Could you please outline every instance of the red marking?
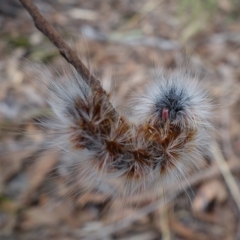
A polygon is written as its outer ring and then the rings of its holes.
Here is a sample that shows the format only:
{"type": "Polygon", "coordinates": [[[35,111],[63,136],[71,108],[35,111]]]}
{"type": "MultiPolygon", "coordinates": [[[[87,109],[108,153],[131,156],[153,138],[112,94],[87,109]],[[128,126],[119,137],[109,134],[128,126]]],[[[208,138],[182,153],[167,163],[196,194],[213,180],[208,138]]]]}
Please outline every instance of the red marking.
{"type": "Polygon", "coordinates": [[[162,112],[162,119],[163,121],[167,121],[169,117],[169,110],[166,108],[164,108],[162,112]]]}

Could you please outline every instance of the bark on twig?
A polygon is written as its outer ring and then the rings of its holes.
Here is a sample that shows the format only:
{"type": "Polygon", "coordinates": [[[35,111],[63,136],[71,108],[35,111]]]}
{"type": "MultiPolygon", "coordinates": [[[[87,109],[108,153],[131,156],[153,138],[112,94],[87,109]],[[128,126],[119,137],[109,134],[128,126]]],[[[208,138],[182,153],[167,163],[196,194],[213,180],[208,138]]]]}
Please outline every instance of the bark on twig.
{"type": "MultiPolygon", "coordinates": [[[[66,43],[51,25],[42,15],[39,11],[37,7],[33,4],[32,0],[19,0],[31,16],[35,24],[36,28],[37,28],[56,46],[61,54],[65,59],[68,63],[70,63],[83,78],[87,84],[91,87],[94,92],[99,94],[99,93],[106,96],[106,102],[107,100],[107,96],[100,83],[86,67],[82,62],[77,55],[66,43]]],[[[109,101],[109,105],[115,113],[116,115],[116,109],[115,111],[111,104],[109,101]]]]}

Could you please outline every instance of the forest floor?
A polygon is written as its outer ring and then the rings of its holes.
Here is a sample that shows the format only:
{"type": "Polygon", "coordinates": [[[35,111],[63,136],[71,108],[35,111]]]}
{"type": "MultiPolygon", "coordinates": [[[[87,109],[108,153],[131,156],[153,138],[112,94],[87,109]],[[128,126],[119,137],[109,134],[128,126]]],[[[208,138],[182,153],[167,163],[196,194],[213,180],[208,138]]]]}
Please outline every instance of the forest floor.
{"type": "Polygon", "coordinates": [[[42,13],[71,45],[94,71],[107,91],[114,85],[114,98],[117,104],[124,106],[130,92],[145,83],[153,74],[156,69],[167,71],[177,68],[186,68],[198,73],[200,78],[209,83],[209,91],[216,102],[213,114],[217,142],[220,148],[208,165],[199,166],[199,170],[187,178],[187,182],[179,183],[161,199],[160,205],[151,207],[150,202],[142,200],[136,206],[134,198],[124,202],[120,199],[112,199],[103,193],[91,192],[80,194],[69,192],[69,186],[56,171],[60,155],[51,150],[43,151],[47,133],[36,125],[36,120],[50,113],[45,100],[46,93],[29,78],[24,70],[23,63],[27,62],[28,68],[39,62],[60,70],[64,63],[56,48],[34,26],[32,20],[26,11],[17,0],[7,0],[0,4],[0,240],[48,240],[52,239],[65,240],[88,239],[148,240],[161,239],[223,240],[240,239],[240,14],[240,3],[236,0],[208,0],[202,1],[180,0],[104,0],[75,0],[35,1],[42,13]]]}

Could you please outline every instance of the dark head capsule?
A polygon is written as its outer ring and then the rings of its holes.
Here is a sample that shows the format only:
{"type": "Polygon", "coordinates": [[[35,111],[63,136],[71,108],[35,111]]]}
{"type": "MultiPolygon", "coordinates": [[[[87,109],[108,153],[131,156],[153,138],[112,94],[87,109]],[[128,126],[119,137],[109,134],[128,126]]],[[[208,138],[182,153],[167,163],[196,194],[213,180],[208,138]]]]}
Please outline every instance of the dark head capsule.
{"type": "Polygon", "coordinates": [[[174,86],[170,86],[172,87],[167,88],[162,95],[163,96],[159,96],[159,99],[156,103],[156,112],[158,112],[160,117],[162,121],[168,121],[166,120],[172,121],[176,120],[179,114],[183,114],[184,110],[189,103],[189,98],[183,88],[179,89],[174,86]]]}

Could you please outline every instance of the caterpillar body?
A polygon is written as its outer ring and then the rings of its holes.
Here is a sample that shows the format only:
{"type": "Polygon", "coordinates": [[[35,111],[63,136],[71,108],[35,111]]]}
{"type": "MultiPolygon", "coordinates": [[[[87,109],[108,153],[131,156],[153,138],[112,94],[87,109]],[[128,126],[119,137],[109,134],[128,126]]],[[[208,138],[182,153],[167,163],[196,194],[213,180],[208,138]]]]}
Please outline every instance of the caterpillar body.
{"type": "Polygon", "coordinates": [[[80,182],[87,188],[94,188],[102,183],[117,181],[117,187],[113,190],[114,194],[137,194],[165,185],[173,179],[185,177],[189,170],[198,167],[203,155],[207,155],[209,143],[211,139],[211,114],[212,108],[211,101],[207,92],[199,82],[197,78],[186,71],[174,71],[167,75],[159,76],[147,86],[142,89],[141,93],[135,95],[130,102],[127,110],[120,115],[116,115],[105,101],[102,95],[92,91],[91,87],[86,84],[84,80],[75,70],[71,68],[70,73],[60,78],[54,76],[47,71],[38,71],[48,91],[48,102],[55,115],[52,119],[43,123],[47,128],[52,129],[56,133],[52,139],[52,144],[65,151],[69,154],[69,159],[66,164],[71,172],[70,176],[76,183],[80,182]],[[48,79],[50,85],[46,83],[44,79],[48,79]]]}

